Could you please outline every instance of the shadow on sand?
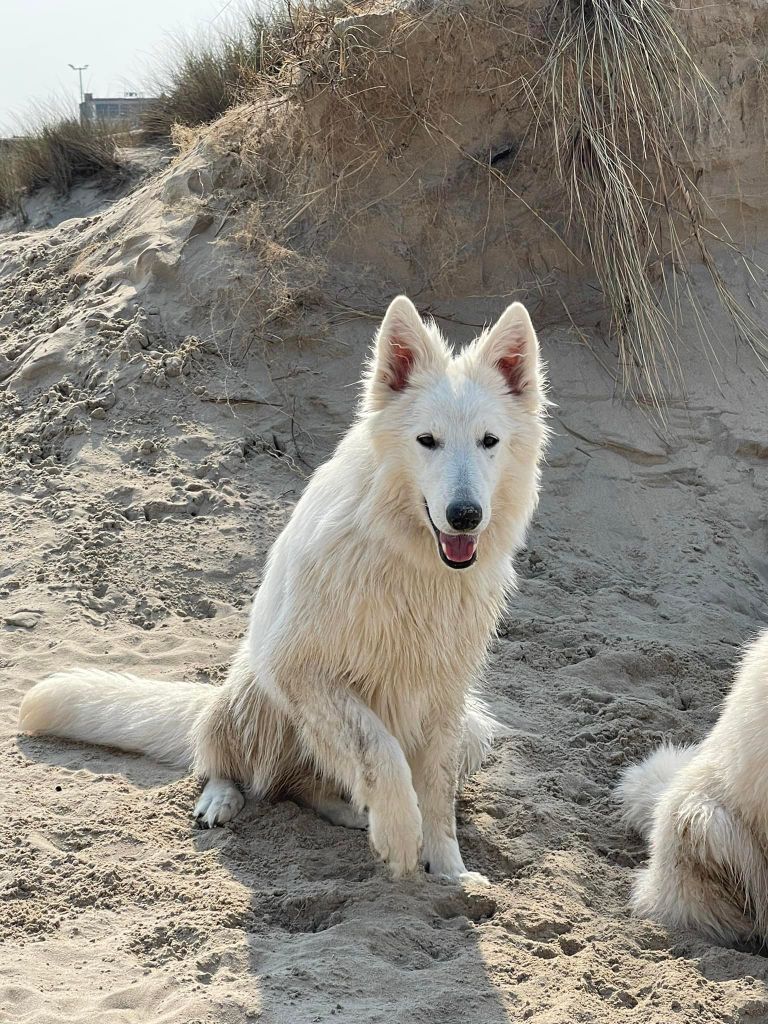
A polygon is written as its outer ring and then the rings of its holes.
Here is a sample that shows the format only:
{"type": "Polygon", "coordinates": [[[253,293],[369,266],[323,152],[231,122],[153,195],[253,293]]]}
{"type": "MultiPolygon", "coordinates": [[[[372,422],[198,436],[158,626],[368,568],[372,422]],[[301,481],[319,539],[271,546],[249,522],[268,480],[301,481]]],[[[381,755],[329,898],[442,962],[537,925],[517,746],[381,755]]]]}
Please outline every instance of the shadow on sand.
{"type": "Polygon", "coordinates": [[[195,844],[204,851],[216,846],[222,864],[249,895],[250,909],[245,929],[248,948],[248,967],[259,994],[261,1020],[295,1022],[383,1022],[460,1024],[505,1024],[520,1017],[522,1009],[509,989],[504,995],[490,982],[485,959],[502,930],[493,923],[497,908],[495,887],[467,889],[421,877],[394,883],[370,851],[366,833],[334,827],[289,801],[277,804],[249,803],[231,828],[198,833],[195,844]]]}
{"type": "MultiPolygon", "coordinates": [[[[136,897],[121,905],[122,930],[131,919],[138,925],[147,910],[141,896],[147,884],[165,894],[150,912],[166,924],[146,938],[156,963],[175,963],[173,975],[163,978],[150,971],[167,999],[192,993],[214,1020],[276,1022],[347,1022],[351,1024],[439,1022],[443,1024],[508,1024],[523,1012],[510,986],[504,994],[491,983],[484,958],[503,945],[504,929],[496,923],[498,886],[467,890],[421,877],[395,883],[370,852],[367,833],[335,827],[290,801],[272,804],[250,800],[236,820],[211,831],[195,828],[190,815],[197,787],[186,774],[141,756],[44,737],[18,737],[17,750],[25,760],[52,766],[51,787],[60,783],[70,805],[78,785],[83,785],[83,798],[116,812],[113,821],[94,819],[86,860],[65,865],[70,887],[79,884],[80,873],[109,868],[116,851],[131,843],[131,863],[119,861],[119,875],[136,897]],[[141,824],[148,808],[152,822],[160,821],[163,846],[158,847],[150,824],[141,824]],[[98,797],[85,781],[86,773],[99,777],[98,797]],[[183,936],[196,935],[186,957],[183,936]],[[122,779],[119,793],[106,793],[109,785],[122,779]],[[141,791],[131,794],[125,782],[141,791]]],[[[58,834],[69,815],[51,821],[58,834]]]]}

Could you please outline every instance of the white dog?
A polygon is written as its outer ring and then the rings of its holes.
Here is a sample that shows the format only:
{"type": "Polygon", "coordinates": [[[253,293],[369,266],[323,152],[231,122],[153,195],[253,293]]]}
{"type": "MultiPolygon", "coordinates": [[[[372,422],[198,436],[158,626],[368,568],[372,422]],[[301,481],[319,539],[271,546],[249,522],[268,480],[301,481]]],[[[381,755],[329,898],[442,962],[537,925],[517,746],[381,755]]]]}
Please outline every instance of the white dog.
{"type": "Polygon", "coordinates": [[[627,768],[617,789],[627,823],[651,841],[649,866],[640,872],[633,892],[633,907],[639,915],[651,917],[671,927],[694,927],[723,942],[768,941],[768,630],[748,648],[717,723],[699,745],[683,748],[663,746],[640,764],[627,768]]]}
{"type": "Polygon", "coordinates": [[[263,582],[253,604],[247,633],[224,686],[148,681],[128,675],[77,669],[52,675],[29,691],[21,707],[20,728],[147,753],[192,768],[207,781],[195,813],[209,827],[226,821],[239,812],[244,796],[293,796],[338,824],[363,827],[368,807],[371,844],[397,877],[416,870],[420,857],[430,873],[456,880],[483,877],[466,870],[457,844],[454,805],[458,777],[479,766],[496,726],[473,692],[506,597],[514,583],[513,560],[537,503],[540,459],[546,437],[544,384],[536,337],[526,309],[518,302],[466,349],[454,356],[433,323],[424,323],[407,297],[394,299],[379,329],[357,420],[330,459],[314,475],[270,553],[263,582]]]}

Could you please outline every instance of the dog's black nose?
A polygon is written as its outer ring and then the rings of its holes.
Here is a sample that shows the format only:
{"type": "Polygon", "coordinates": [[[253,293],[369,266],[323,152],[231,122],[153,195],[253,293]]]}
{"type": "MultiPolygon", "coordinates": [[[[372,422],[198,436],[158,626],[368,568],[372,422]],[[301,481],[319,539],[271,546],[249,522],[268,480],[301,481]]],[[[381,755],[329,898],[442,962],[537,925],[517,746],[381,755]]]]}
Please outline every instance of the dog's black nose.
{"type": "Polygon", "coordinates": [[[465,500],[451,502],[446,509],[446,518],[451,528],[463,532],[470,532],[478,526],[483,516],[482,508],[474,502],[465,500]]]}

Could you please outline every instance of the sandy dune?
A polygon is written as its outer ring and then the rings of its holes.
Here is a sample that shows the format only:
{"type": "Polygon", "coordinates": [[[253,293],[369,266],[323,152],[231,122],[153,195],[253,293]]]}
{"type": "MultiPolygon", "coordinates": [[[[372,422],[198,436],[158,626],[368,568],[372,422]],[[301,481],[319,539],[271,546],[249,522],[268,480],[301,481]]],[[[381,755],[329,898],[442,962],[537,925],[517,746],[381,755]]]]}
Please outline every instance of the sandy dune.
{"type": "MultiPolygon", "coordinates": [[[[303,486],[303,477],[327,452],[351,415],[358,367],[371,331],[367,321],[338,327],[326,373],[294,371],[296,449],[280,405],[212,401],[225,376],[229,395],[242,384],[216,353],[196,352],[188,369],[159,388],[117,357],[109,384],[71,352],[102,343],[110,325],[124,346],[131,303],[117,314],[108,295],[59,342],[33,343],[7,390],[1,526],[5,558],[0,596],[3,744],[1,1019],[16,1021],[428,1021],[656,1021],[745,1021],[768,1016],[765,960],[630,919],[625,909],[632,869],[644,852],[617,824],[609,793],[620,767],[664,737],[693,740],[713,721],[739,645],[766,621],[766,410],[764,381],[746,351],[724,347],[718,385],[693,351],[687,368],[688,400],[670,407],[668,435],[662,437],[639,408],[614,400],[612,384],[564,326],[541,331],[552,383],[554,436],[535,528],[520,561],[520,584],[495,645],[486,690],[511,732],[461,800],[460,822],[467,860],[494,881],[490,892],[465,892],[423,880],[395,886],[374,863],[363,835],[333,828],[292,804],[253,804],[229,827],[201,833],[189,821],[195,783],[147,759],[45,739],[14,737],[19,698],[34,681],[60,664],[95,664],[173,678],[220,679],[243,624],[265,554],[303,486]]],[[[11,240],[4,287],[18,294],[29,238],[11,240]]],[[[483,321],[486,306],[466,303],[443,313],[466,323],[483,321]]]]}
{"type": "MultiPolygon", "coordinates": [[[[694,741],[713,723],[741,645],[768,622],[768,409],[765,374],[747,346],[735,343],[703,273],[695,281],[715,344],[708,355],[690,329],[677,340],[685,391],[674,390],[661,426],[648,405],[621,400],[593,280],[553,269],[553,247],[505,194],[495,196],[489,232],[467,231],[490,214],[490,191],[476,190],[455,151],[414,135],[414,167],[431,164],[407,194],[409,164],[386,164],[378,205],[353,235],[338,234],[325,268],[310,272],[331,231],[326,221],[295,218],[295,250],[265,242],[252,225],[267,208],[271,178],[247,175],[249,145],[272,155],[279,131],[241,111],[125,196],[86,189],[61,205],[38,196],[30,231],[0,225],[0,1021],[27,1024],[207,1024],[343,1022],[601,1024],[743,1024],[768,1019],[768,960],[752,952],[718,948],[690,933],[671,933],[627,915],[632,872],[646,851],[620,827],[610,793],[621,767],[665,738],[694,741]],[[162,677],[220,681],[243,627],[267,552],[313,469],[326,457],[353,415],[356,383],[377,316],[395,291],[407,287],[458,344],[502,310],[507,294],[531,308],[550,370],[553,435],[540,506],[485,681],[489,703],[511,730],[460,800],[460,834],[467,864],[491,877],[491,889],[466,891],[422,879],[394,885],[374,861],[364,834],[334,828],[291,803],[253,803],[229,826],[209,832],[193,828],[194,780],[144,758],[15,733],[19,701],[35,680],[64,665],[90,664],[162,677]],[[427,275],[423,255],[458,237],[463,246],[450,278],[427,275]],[[249,116],[263,134],[254,142],[241,128],[249,116]]],[[[728,147],[713,137],[697,140],[709,194],[758,255],[765,252],[765,149],[750,62],[765,8],[763,1],[696,13],[690,36],[722,90],[734,131],[728,147]],[[734,168],[743,176],[738,202],[731,187],[734,168]]],[[[463,145],[507,142],[503,108],[480,140],[492,102],[486,95],[462,113],[463,145]]],[[[736,294],[766,322],[759,285],[741,270],[729,279],[736,294]]],[[[476,59],[498,64],[490,39],[482,40],[476,59]]],[[[324,124],[321,95],[301,112],[324,124]]]]}

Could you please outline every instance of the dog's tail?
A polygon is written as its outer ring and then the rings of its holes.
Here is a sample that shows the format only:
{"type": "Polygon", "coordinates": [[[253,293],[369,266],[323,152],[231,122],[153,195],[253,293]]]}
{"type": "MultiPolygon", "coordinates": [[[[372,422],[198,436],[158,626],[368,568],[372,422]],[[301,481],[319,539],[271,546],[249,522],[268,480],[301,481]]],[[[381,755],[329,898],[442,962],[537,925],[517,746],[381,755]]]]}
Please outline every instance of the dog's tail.
{"type": "Polygon", "coordinates": [[[698,749],[695,745],[686,747],[664,744],[639,763],[630,766],[624,770],[615,790],[615,797],[622,806],[622,816],[626,824],[645,838],[649,837],[657,804],[679,770],[689,762],[698,749]]]}
{"type": "Polygon", "coordinates": [[[77,741],[113,746],[124,750],[148,754],[162,761],[188,768],[193,760],[192,731],[198,719],[215,697],[217,689],[210,685],[188,682],[162,682],[140,678],[133,675],[94,670],[74,669],[51,675],[34,686],[26,695],[21,705],[19,726],[22,731],[34,734],[49,734],[77,741]]]}

